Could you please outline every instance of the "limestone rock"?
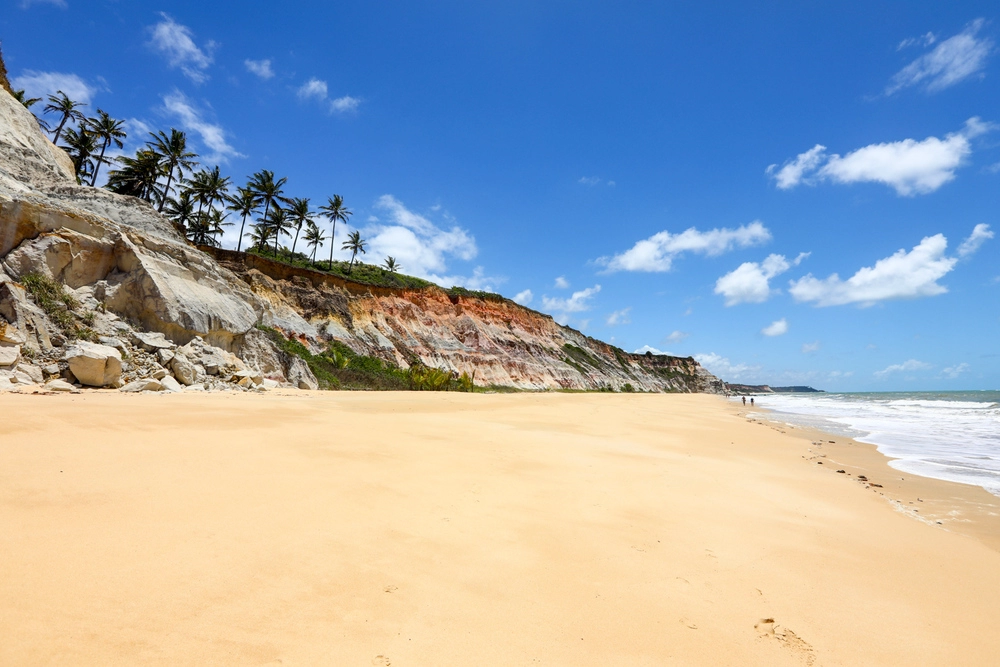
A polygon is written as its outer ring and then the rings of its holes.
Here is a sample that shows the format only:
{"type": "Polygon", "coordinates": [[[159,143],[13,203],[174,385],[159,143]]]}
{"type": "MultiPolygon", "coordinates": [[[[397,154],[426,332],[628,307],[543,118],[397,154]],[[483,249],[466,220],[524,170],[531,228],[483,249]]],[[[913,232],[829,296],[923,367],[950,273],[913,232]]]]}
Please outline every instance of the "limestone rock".
{"type": "Polygon", "coordinates": [[[79,390],[70,383],[60,379],[54,379],[45,384],[44,387],[50,391],[78,393],[79,390]]]}
{"type": "Polygon", "coordinates": [[[18,364],[21,358],[21,345],[13,345],[11,346],[0,346],[0,369],[8,369],[12,368],[18,364]]]}
{"type": "Polygon", "coordinates": [[[235,372],[246,368],[242,360],[235,355],[220,348],[210,345],[199,337],[195,337],[188,343],[175,351],[175,358],[182,357],[192,363],[203,366],[205,374],[212,375],[220,375],[228,376],[235,372]]]}
{"type": "Polygon", "coordinates": [[[168,368],[170,361],[174,358],[175,354],[172,349],[159,349],[156,353],[157,359],[161,365],[168,368]]]}
{"type": "Polygon", "coordinates": [[[175,355],[171,362],[171,368],[175,377],[180,383],[190,386],[202,380],[204,376],[204,371],[199,369],[196,365],[189,361],[183,356],[179,355],[175,355]]]}
{"type": "Polygon", "coordinates": [[[15,345],[22,345],[27,342],[27,338],[23,332],[16,328],[13,324],[0,320],[0,345],[12,346],[15,345]]]}
{"type": "Polygon", "coordinates": [[[20,363],[15,369],[15,373],[20,373],[29,378],[31,384],[42,384],[44,381],[44,375],[42,369],[31,364],[20,363]]]}
{"type": "Polygon", "coordinates": [[[171,376],[166,375],[158,381],[167,392],[179,392],[183,391],[183,387],[179,384],[177,380],[171,376]]]}
{"type": "Polygon", "coordinates": [[[292,362],[289,367],[287,377],[290,384],[295,387],[306,390],[315,390],[319,388],[318,382],[306,363],[297,357],[293,357],[292,362]]]}
{"type": "Polygon", "coordinates": [[[171,350],[176,347],[172,342],[168,341],[162,333],[154,333],[134,332],[130,335],[132,344],[148,352],[155,353],[161,350],[171,350]]]}
{"type": "Polygon", "coordinates": [[[165,390],[164,386],[161,382],[151,379],[141,379],[129,383],[121,387],[120,391],[128,393],[136,393],[146,391],[152,391],[156,392],[165,390]]]}
{"type": "Polygon", "coordinates": [[[122,351],[126,350],[126,346],[124,342],[120,339],[116,337],[106,336],[100,336],[98,341],[102,344],[122,351]]]}
{"type": "Polygon", "coordinates": [[[160,380],[167,377],[168,373],[166,369],[161,368],[154,371],[152,375],[153,379],[160,380]]]}
{"type": "Polygon", "coordinates": [[[68,348],[65,354],[65,358],[73,375],[84,385],[99,387],[111,386],[117,384],[121,378],[122,368],[122,358],[118,350],[112,347],[83,341],[78,341],[68,348]]]}

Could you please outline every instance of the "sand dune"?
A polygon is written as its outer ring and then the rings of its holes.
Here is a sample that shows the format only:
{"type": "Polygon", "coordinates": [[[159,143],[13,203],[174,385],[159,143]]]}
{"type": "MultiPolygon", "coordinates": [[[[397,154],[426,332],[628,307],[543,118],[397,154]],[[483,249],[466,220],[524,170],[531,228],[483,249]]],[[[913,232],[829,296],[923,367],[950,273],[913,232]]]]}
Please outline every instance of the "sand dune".
{"type": "MultiPolygon", "coordinates": [[[[744,665],[991,664],[1000,653],[1000,553],[985,540],[909,516],[874,490],[811,460],[809,437],[748,423],[722,398],[700,395],[513,395],[292,393],[284,395],[121,395],[110,392],[67,396],[0,395],[0,664],[660,665],[669,664],[744,665]]],[[[943,497],[954,485],[933,483],[943,497]]]]}

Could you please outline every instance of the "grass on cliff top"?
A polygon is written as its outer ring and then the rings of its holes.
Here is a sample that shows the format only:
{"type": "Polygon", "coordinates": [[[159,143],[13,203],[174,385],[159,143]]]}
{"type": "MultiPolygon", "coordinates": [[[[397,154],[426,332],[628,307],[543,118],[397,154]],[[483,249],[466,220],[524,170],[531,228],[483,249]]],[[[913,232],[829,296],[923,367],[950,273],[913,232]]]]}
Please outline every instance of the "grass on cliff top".
{"type": "MultiPolygon", "coordinates": [[[[287,248],[282,247],[276,255],[271,249],[263,250],[254,247],[246,252],[293,266],[327,273],[344,279],[363,284],[382,287],[409,289],[418,289],[435,285],[435,283],[416,277],[396,272],[391,272],[380,266],[356,261],[349,273],[349,262],[320,260],[313,264],[310,258],[299,252],[293,253],[287,248]]],[[[462,287],[455,286],[445,290],[451,296],[475,297],[487,300],[500,301],[507,300],[501,295],[490,292],[469,290],[462,287]]]]}
{"type": "Polygon", "coordinates": [[[331,341],[325,350],[318,354],[313,354],[299,341],[287,338],[277,329],[266,327],[258,327],[282,350],[303,360],[316,377],[322,389],[369,390],[456,391],[470,392],[475,390],[473,379],[466,373],[456,377],[453,373],[416,363],[406,369],[377,358],[358,354],[339,341],[331,341]]]}

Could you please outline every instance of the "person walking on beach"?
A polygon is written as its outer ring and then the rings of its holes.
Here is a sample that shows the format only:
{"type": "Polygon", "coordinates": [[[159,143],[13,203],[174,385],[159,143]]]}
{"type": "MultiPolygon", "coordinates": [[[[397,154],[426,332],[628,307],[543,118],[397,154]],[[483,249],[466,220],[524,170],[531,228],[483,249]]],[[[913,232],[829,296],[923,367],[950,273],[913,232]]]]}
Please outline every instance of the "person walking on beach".
{"type": "Polygon", "coordinates": [[[743,405],[745,406],[746,404],[746,398],[744,395],[742,398],[743,405]]]}
{"type": "Polygon", "coordinates": [[[750,400],[751,406],[754,406],[754,399],[752,396],[750,400]]]}

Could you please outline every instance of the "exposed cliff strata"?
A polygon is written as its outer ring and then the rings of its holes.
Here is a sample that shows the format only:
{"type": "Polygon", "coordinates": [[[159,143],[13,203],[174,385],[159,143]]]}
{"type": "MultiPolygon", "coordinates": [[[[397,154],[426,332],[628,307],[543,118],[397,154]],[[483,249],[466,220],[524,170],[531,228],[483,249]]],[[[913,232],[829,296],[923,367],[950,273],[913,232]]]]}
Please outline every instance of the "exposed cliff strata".
{"type": "Polygon", "coordinates": [[[315,379],[299,359],[277,350],[255,327],[272,325],[317,352],[335,339],[360,354],[382,358],[405,368],[415,363],[474,376],[476,384],[538,389],[593,389],[722,392],[722,383],[691,359],[631,355],[554,322],[552,318],[504,299],[451,294],[439,288],[395,289],[364,285],[325,274],[282,265],[259,257],[220,250],[205,252],[191,246],[167,219],[140,200],[76,184],[69,159],[40,132],[33,115],[7,93],[0,93],[0,316],[15,329],[0,344],[6,355],[0,379],[28,382],[46,368],[45,376],[74,379],[60,350],[68,342],[46,312],[28,299],[20,282],[36,274],[67,286],[83,309],[65,318],[90,318],[87,335],[127,354],[121,381],[134,388],[189,386],[203,376],[222,377],[200,362],[186,366],[177,346],[237,353],[249,368],[224,363],[224,380],[257,387],[266,378],[302,387],[315,386],[315,379]],[[142,330],[164,334],[162,350],[142,337],[142,330]],[[33,356],[37,363],[23,361],[22,352],[33,356]]]}

